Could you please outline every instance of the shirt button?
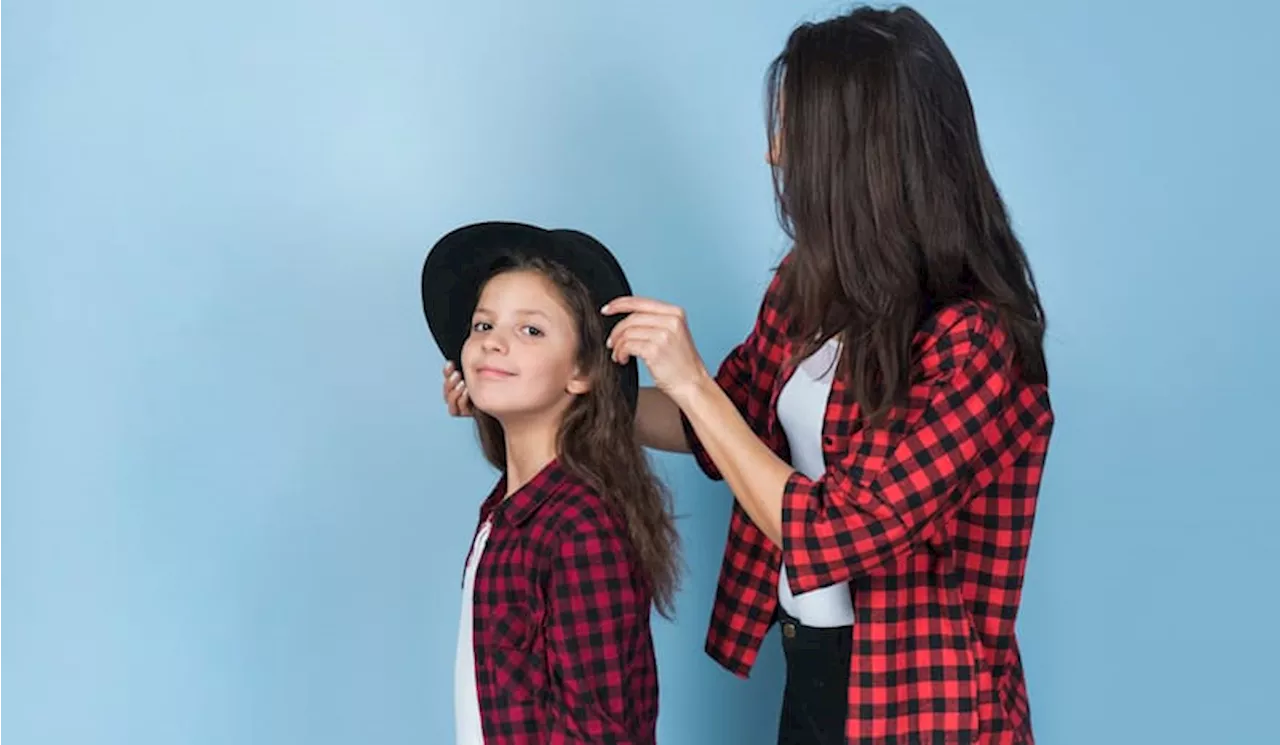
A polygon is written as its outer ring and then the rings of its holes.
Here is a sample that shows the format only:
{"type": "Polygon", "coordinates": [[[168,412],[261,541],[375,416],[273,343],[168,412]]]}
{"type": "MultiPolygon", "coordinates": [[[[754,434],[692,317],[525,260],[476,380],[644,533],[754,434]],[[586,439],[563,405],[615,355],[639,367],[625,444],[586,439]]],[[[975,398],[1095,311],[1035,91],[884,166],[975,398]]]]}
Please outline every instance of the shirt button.
{"type": "Polygon", "coordinates": [[[823,436],[823,442],[825,446],[830,447],[834,445],[834,438],[830,436],[823,436]]]}
{"type": "Polygon", "coordinates": [[[787,638],[794,638],[796,634],[796,628],[794,624],[790,622],[784,622],[782,628],[783,635],[787,638]]]}

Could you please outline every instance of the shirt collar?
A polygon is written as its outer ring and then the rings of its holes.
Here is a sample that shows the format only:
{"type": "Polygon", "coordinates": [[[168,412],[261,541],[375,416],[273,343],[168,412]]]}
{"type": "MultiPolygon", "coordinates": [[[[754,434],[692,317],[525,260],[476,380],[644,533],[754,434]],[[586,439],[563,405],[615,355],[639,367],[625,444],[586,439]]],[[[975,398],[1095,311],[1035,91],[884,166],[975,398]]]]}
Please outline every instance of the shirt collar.
{"type": "Polygon", "coordinates": [[[527,521],[542,503],[555,493],[560,485],[568,479],[568,474],[557,459],[553,459],[531,479],[506,498],[507,478],[505,472],[481,508],[482,520],[491,518],[504,520],[518,526],[527,521]]]}

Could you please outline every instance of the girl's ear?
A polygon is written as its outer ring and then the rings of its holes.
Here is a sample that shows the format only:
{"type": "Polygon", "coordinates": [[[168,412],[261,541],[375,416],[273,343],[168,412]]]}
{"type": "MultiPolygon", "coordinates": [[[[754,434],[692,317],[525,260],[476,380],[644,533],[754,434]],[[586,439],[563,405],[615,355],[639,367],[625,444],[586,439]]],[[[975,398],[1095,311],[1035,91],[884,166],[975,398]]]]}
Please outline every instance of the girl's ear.
{"type": "Polygon", "coordinates": [[[566,388],[567,392],[573,395],[582,395],[588,392],[591,388],[589,378],[579,370],[569,379],[566,388]]]}

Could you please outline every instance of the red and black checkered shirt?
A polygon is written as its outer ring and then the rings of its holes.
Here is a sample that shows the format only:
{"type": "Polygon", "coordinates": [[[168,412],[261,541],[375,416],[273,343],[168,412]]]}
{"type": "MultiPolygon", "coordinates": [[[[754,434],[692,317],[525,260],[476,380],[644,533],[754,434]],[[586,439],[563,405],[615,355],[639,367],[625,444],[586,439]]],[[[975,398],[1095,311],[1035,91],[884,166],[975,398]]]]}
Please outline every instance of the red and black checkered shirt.
{"type": "MultiPolygon", "coordinates": [[[[816,481],[794,472],[783,495],[781,550],[735,504],[707,641],[706,652],[729,670],[745,678],[776,615],[780,562],[785,558],[791,588],[796,594],[839,583],[851,583],[855,614],[845,740],[858,744],[967,743],[1031,745],[1033,737],[1015,626],[1040,482],[1053,422],[1047,387],[1023,382],[1013,357],[1014,346],[992,308],[974,301],[943,306],[922,325],[914,340],[914,376],[906,402],[894,408],[880,427],[863,423],[851,388],[837,375],[825,412],[822,445],[827,471],[816,481]]],[[[751,334],[722,363],[716,379],[758,436],[781,457],[789,460],[787,440],[775,414],[778,395],[796,364],[775,275],[751,334]]],[[[685,419],[690,445],[701,467],[716,480],[721,476],[685,419]]]]}
{"type": "Polygon", "coordinates": [[[651,593],[638,566],[626,529],[597,493],[555,461],[504,501],[505,483],[501,481],[480,509],[480,525],[492,517],[490,534],[475,573],[473,635],[478,700],[485,742],[492,745],[592,743],[645,744],[654,742],[658,705],[658,681],[650,628],[651,593]]]}

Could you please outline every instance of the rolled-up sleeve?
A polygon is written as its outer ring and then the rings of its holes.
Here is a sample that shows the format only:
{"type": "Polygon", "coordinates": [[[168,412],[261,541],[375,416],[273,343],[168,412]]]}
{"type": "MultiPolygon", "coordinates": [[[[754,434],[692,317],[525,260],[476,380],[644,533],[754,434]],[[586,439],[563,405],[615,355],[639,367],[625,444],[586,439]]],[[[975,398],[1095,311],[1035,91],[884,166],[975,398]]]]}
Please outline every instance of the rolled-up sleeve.
{"type": "Polygon", "coordinates": [[[828,468],[822,477],[814,480],[794,472],[785,486],[782,507],[782,549],[792,591],[798,593],[847,581],[872,572],[929,540],[939,525],[951,518],[973,492],[970,486],[974,473],[998,467],[998,456],[1012,452],[1002,444],[1019,437],[1004,420],[1010,406],[1011,345],[1003,331],[979,315],[969,316],[953,326],[929,353],[937,355],[936,374],[919,413],[909,429],[871,473],[855,452],[828,468]]]}

